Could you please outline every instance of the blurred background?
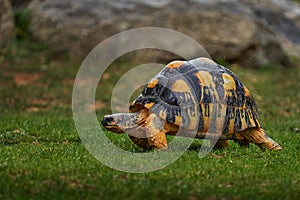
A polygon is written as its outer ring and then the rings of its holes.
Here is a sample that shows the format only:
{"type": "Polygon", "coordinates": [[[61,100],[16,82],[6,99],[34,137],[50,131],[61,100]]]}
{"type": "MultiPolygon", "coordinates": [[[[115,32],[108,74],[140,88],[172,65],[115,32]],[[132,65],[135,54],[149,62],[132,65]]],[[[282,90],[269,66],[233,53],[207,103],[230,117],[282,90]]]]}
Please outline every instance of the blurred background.
{"type": "Polygon", "coordinates": [[[69,55],[71,59],[78,56],[82,58],[94,47],[108,37],[128,29],[149,26],[155,26],[173,29],[186,34],[198,41],[211,54],[213,58],[241,64],[245,66],[258,67],[269,63],[288,65],[288,56],[298,56],[300,52],[299,44],[300,26],[299,22],[300,16],[299,6],[296,1],[289,0],[277,1],[273,0],[261,1],[254,0],[232,1],[217,0],[213,1],[197,0],[178,2],[168,0],[158,1],[154,0],[145,2],[137,0],[115,1],[96,0],[82,1],[78,0],[70,1],[50,1],[28,0],[24,1],[16,0],[1,0],[1,44],[8,44],[14,39],[20,40],[25,39],[35,39],[51,47],[54,51],[69,55]]]}
{"type": "MultiPolygon", "coordinates": [[[[299,74],[300,44],[300,9],[299,2],[291,0],[268,0],[264,1],[250,0],[234,1],[214,0],[210,1],[202,0],[180,1],[165,0],[159,1],[154,0],[148,1],[130,0],[122,1],[90,0],[86,1],[78,0],[67,1],[53,0],[0,0],[0,44],[1,96],[1,104],[6,110],[7,106],[21,110],[38,111],[50,105],[70,107],[71,92],[76,71],[87,54],[98,44],[109,37],[122,31],[134,28],[150,26],[164,27],[179,31],[193,38],[205,48],[214,60],[231,68],[236,68],[234,72],[250,79],[250,88],[256,77],[252,73],[261,73],[256,70],[269,69],[272,74],[276,70],[284,80],[280,83],[282,87],[287,81],[292,81],[291,77],[285,78],[282,71],[288,69],[297,79],[299,74]],[[250,69],[257,72],[243,72],[250,69]]],[[[107,84],[104,90],[100,88],[96,107],[97,109],[109,107],[111,92],[115,83],[121,75],[135,65],[150,62],[158,62],[167,64],[170,60],[181,58],[177,55],[158,50],[151,50],[140,50],[124,55],[114,63],[101,79],[107,84]]],[[[200,55],[191,55],[192,59],[200,55]]],[[[298,84],[296,79],[293,84],[298,84]]],[[[259,83],[266,80],[258,80],[259,83]]],[[[177,41],[173,41],[175,46],[177,41]]]]}

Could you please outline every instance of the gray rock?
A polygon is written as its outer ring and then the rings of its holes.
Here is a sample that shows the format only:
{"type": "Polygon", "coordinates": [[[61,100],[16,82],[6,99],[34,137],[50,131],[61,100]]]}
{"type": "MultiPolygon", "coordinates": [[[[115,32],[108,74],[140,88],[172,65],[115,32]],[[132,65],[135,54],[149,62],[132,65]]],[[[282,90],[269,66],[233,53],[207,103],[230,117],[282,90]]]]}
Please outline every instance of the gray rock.
{"type": "MultiPolygon", "coordinates": [[[[287,0],[283,4],[276,0],[267,0],[263,1],[253,0],[243,0],[239,1],[229,0],[192,0],[188,1],[156,0],[143,1],[139,0],[126,0],[122,1],[114,0],[34,0],[29,6],[32,16],[32,27],[34,35],[51,46],[58,51],[67,53],[73,56],[84,56],[103,40],[122,31],[133,28],[151,26],[170,28],[184,33],[198,41],[210,54],[213,59],[222,59],[248,66],[258,67],[268,63],[287,64],[287,54],[295,53],[295,49],[299,48],[298,39],[299,23],[299,7],[287,0]]],[[[154,57],[148,53],[149,58],[154,57]]],[[[199,55],[191,55],[192,58],[199,55]]],[[[143,54],[143,58],[148,57],[143,54]]],[[[174,59],[170,57],[166,60],[174,59]]]]}
{"type": "Polygon", "coordinates": [[[287,0],[269,0],[265,1],[253,0],[244,0],[245,3],[251,8],[254,15],[261,20],[270,27],[276,35],[276,37],[283,48],[287,54],[300,58],[300,9],[299,4],[293,1],[287,0]]]}
{"type": "Polygon", "coordinates": [[[0,0],[0,48],[5,46],[9,44],[9,42],[13,39],[14,35],[14,27],[13,10],[12,8],[9,0],[0,0]]]}

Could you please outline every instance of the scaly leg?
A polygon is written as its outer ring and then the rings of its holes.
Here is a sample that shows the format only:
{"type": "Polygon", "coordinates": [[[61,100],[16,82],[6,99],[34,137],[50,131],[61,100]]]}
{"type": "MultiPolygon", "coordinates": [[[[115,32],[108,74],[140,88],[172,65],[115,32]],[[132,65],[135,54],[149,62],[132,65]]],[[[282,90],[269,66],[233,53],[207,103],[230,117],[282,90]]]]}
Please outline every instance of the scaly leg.
{"type": "Polygon", "coordinates": [[[261,149],[278,150],[282,150],[282,147],[276,142],[269,137],[262,128],[250,128],[241,132],[240,134],[246,138],[249,142],[252,142],[259,146],[261,149]]]}
{"type": "Polygon", "coordinates": [[[228,141],[226,140],[217,140],[217,141],[210,139],[210,144],[215,146],[213,147],[216,151],[216,149],[228,148],[229,146],[228,141]]]}
{"type": "Polygon", "coordinates": [[[149,145],[155,149],[166,149],[167,147],[167,143],[166,134],[164,134],[168,131],[164,129],[164,123],[159,117],[154,114],[150,114],[148,118],[146,119],[145,124],[146,134],[148,141],[149,145]]]}
{"type": "Polygon", "coordinates": [[[128,135],[131,141],[132,141],[138,146],[144,149],[150,149],[150,144],[148,143],[148,139],[146,138],[141,138],[129,135],[128,135]]]}
{"type": "Polygon", "coordinates": [[[239,141],[235,141],[239,144],[240,147],[247,148],[249,147],[249,142],[245,140],[237,140],[239,141]]]}
{"type": "Polygon", "coordinates": [[[247,140],[242,134],[238,133],[234,133],[234,141],[239,144],[240,147],[248,148],[249,146],[249,141],[247,141],[247,140]]]}

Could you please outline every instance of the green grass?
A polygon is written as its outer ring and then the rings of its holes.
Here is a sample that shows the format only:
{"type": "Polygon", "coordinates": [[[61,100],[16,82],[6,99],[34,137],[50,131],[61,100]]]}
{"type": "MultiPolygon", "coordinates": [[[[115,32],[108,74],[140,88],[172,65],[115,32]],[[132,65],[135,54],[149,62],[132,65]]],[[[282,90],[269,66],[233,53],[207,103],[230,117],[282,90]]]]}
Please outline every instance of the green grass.
{"type": "MultiPolygon", "coordinates": [[[[249,149],[242,149],[232,142],[229,149],[214,151],[202,159],[198,158],[201,141],[194,141],[188,151],[175,162],[161,170],[149,173],[133,174],[122,172],[106,167],[95,159],[84,147],[76,131],[72,117],[71,105],[72,84],[80,62],[72,62],[49,51],[44,45],[26,41],[15,43],[13,49],[1,50],[0,59],[0,199],[181,199],[300,199],[300,94],[299,90],[300,64],[293,68],[278,68],[271,65],[258,70],[253,70],[235,66],[231,68],[243,81],[250,89],[256,98],[262,123],[271,136],[283,146],[284,150],[280,152],[262,152],[256,145],[251,145],[249,149]]],[[[109,112],[109,97],[114,82],[134,63],[121,59],[107,71],[111,76],[107,79],[102,81],[103,85],[97,94],[97,100],[105,106],[97,110],[99,116],[109,112]],[[117,71],[114,67],[123,65],[123,71],[117,71]]],[[[125,149],[140,152],[139,148],[135,147],[125,135],[117,135],[106,132],[115,144],[125,149]]]]}

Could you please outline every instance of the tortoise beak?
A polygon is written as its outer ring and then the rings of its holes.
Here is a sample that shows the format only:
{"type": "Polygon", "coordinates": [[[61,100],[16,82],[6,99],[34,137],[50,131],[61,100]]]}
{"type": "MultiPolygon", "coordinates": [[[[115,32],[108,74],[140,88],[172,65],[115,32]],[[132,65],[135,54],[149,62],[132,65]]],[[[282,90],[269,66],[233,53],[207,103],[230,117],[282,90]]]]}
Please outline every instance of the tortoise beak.
{"type": "Polygon", "coordinates": [[[116,124],[114,122],[114,118],[110,116],[104,116],[101,120],[101,122],[104,127],[114,125],[112,124],[116,124]]]}
{"type": "Polygon", "coordinates": [[[107,130],[117,133],[123,133],[124,131],[117,125],[115,117],[114,117],[111,115],[106,115],[101,119],[101,123],[107,130]]]}

